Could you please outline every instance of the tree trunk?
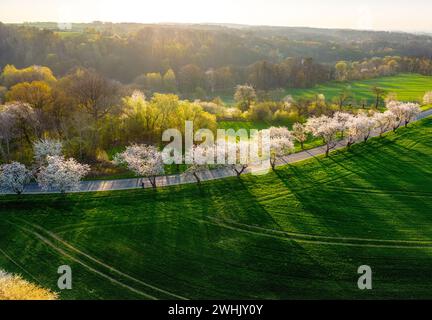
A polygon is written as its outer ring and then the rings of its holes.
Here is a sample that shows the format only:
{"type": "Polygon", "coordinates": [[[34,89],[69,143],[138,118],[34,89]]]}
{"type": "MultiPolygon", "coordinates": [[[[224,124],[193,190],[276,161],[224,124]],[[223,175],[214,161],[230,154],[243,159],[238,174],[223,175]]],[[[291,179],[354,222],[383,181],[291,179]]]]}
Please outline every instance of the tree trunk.
{"type": "Polygon", "coordinates": [[[157,188],[156,180],[156,177],[150,177],[148,178],[154,190],[155,189],[157,188]]]}
{"type": "Polygon", "coordinates": [[[276,164],[276,158],[272,158],[271,157],[270,162],[273,172],[275,170],[276,164]]]}
{"type": "Polygon", "coordinates": [[[194,172],[193,174],[195,178],[196,179],[198,184],[201,184],[201,180],[198,175],[198,174],[194,172]]]}

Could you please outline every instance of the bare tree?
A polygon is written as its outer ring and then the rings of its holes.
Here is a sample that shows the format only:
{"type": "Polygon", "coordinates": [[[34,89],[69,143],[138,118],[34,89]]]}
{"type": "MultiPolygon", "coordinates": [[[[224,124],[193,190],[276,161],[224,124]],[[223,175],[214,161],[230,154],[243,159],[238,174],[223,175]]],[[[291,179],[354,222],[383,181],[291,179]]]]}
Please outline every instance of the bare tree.
{"type": "Polygon", "coordinates": [[[98,145],[99,136],[98,132],[99,130],[100,120],[106,116],[118,102],[118,94],[120,90],[120,86],[116,82],[109,80],[92,70],[78,69],[75,73],[70,76],[70,80],[68,88],[71,95],[75,98],[78,105],[92,117],[94,125],[94,131],[92,139],[93,147],[98,145]]]}

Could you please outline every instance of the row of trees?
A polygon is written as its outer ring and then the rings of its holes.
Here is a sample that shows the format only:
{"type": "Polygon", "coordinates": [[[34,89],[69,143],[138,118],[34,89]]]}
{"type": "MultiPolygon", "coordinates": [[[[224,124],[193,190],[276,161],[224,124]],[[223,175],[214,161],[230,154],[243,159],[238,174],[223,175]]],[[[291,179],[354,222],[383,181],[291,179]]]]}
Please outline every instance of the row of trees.
{"type": "Polygon", "coordinates": [[[47,191],[54,190],[63,193],[70,191],[79,190],[80,182],[82,178],[86,176],[90,170],[90,166],[78,163],[74,158],[66,158],[62,153],[62,144],[57,140],[40,140],[34,143],[34,162],[32,168],[28,169],[25,165],[15,161],[11,163],[0,165],[0,189],[7,192],[13,192],[17,194],[22,194],[27,183],[34,178],[38,183],[42,190],[47,191]]]}
{"type": "MultiPolygon", "coordinates": [[[[284,127],[273,127],[267,129],[270,151],[268,160],[274,171],[277,159],[294,150],[294,140],[298,141],[302,147],[310,134],[317,138],[321,138],[325,147],[326,157],[341,138],[345,139],[348,148],[356,142],[362,141],[366,142],[375,130],[381,135],[386,131],[395,130],[402,125],[406,126],[418,116],[420,109],[416,104],[392,101],[387,104],[388,110],[382,113],[376,112],[371,115],[365,113],[353,114],[342,112],[337,112],[332,116],[311,117],[305,124],[296,123],[291,131],[284,127]]],[[[72,158],[66,159],[62,154],[62,145],[59,141],[51,140],[39,140],[34,145],[34,163],[32,172],[19,162],[4,164],[0,167],[0,189],[21,194],[25,186],[33,176],[43,190],[57,190],[63,193],[67,191],[78,190],[80,181],[90,170],[90,166],[81,164],[72,158]]],[[[249,166],[255,165],[254,159],[250,155],[250,149],[256,141],[246,140],[223,142],[222,149],[218,143],[211,145],[203,144],[195,145],[183,155],[184,159],[189,159],[188,167],[184,175],[194,177],[198,183],[202,182],[199,174],[213,167],[227,167],[234,171],[239,178],[249,166]]],[[[147,177],[153,188],[157,188],[157,177],[165,173],[164,169],[165,163],[163,152],[154,146],[133,144],[115,156],[113,162],[118,165],[124,165],[138,176],[147,177]]]]}
{"type": "Polygon", "coordinates": [[[334,79],[340,81],[363,80],[383,76],[387,76],[405,72],[406,73],[417,73],[425,75],[432,75],[432,60],[427,58],[390,56],[385,57],[376,57],[369,59],[365,59],[361,61],[355,61],[351,62],[347,61],[340,61],[336,63],[335,68],[334,79]]]}
{"type": "MultiPolygon", "coordinates": [[[[402,125],[406,126],[420,114],[420,107],[416,104],[393,101],[388,103],[386,112],[376,112],[370,115],[365,113],[353,114],[338,111],[332,116],[311,117],[305,124],[296,123],[291,131],[284,127],[272,127],[268,129],[270,146],[269,162],[274,171],[278,159],[294,150],[294,141],[298,141],[303,147],[310,134],[322,140],[325,146],[326,157],[341,138],[344,139],[348,148],[356,142],[361,141],[366,142],[371,136],[373,132],[378,132],[380,136],[386,131],[395,130],[402,125]]],[[[250,166],[255,164],[249,154],[251,144],[255,142],[241,140],[237,142],[218,142],[213,145],[195,145],[185,153],[184,159],[189,158],[191,161],[184,175],[195,178],[197,182],[201,182],[200,174],[212,168],[227,167],[235,172],[238,177],[250,166]],[[231,155],[235,155],[234,159],[227,159],[231,155]],[[220,162],[221,157],[224,161],[220,162]]],[[[163,153],[153,146],[141,145],[132,145],[114,158],[117,164],[125,165],[137,175],[148,178],[153,188],[157,188],[156,181],[157,176],[164,174],[163,153]]]]}
{"type": "Polygon", "coordinates": [[[158,92],[178,92],[190,97],[201,99],[214,95],[219,92],[231,92],[236,85],[243,83],[250,83],[256,90],[266,92],[276,90],[280,88],[309,88],[321,83],[333,80],[342,81],[361,80],[404,73],[417,73],[425,75],[432,75],[432,60],[427,58],[388,56],[381,58],[377,57],[360,61],[339,61],[333,66],[319,64],[308,58],[288,58],[278,63],[262,60],[243,68],[228,66],[205,70],[194,64],[185,65],[178,70],[168,69],[165,73],[155,72],[140,75],[133,82],[139,89],[149,93],[158,92]]]}
{"type": "MultiPolygon", "coordinates": [[[[310,116],[330,115],[352,105],[352,95],[345,90],[331,102],[327,102],[325,96],[318,94],[313,98],[295,100],[289,96],[277,101],[259,95],[258,91],[251,85],[241,85],[237,87],[234,97],[237,106],[233,108],[227,108],[219,98],[210,102],[181,100],[177,95],[156,93],[148,100],[143,92],[133,90],[102,76],[93,70],[77,69],[64,77],[57,79],[48,68],[35,66],[19,70],[10,66],[4,69],[1,78],[7,86],[4,96],[6,101],[5,105],[0,105],[0,157],[3,162],[15,160],[28,164],[31,162],[31,150],[35,140],[49,138],[62,140],[65,154],[89,163],[108,163],[112,149],[121,148],[132,143],[158,145],[163,131],[171,127],[184,132],[184,121],[193,120],[196,128],[208,128],[215,131],[218,125],[217,120],[242,120],[263,121],[278,125],[285,125],[304,121],[310,116]]],[[[384,101],[385,93],[381,88],[371,88],[376,98],[376,107],[384,101]]],[[[431,103],[432,95],[429,91],[424,98],[425,105],[431,103]]],[[[388,95],[388,101],[393,100],[394,96],[388,95]]]]}

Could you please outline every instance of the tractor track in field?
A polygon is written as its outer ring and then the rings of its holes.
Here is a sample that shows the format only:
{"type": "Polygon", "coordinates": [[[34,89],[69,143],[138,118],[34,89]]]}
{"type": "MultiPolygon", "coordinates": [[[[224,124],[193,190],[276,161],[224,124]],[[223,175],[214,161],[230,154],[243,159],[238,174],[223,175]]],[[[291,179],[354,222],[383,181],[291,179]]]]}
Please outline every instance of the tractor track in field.
{"type": "Polygon", "coordinates": [[[338,237],[314,235],[290,232],[265,228],[236,222],[231,220],[225,220],[209,217],[213,222],[201,220],[201,222],[214,224],[228,229],[262,236],[275,238],[293,240],[307,243],[328,245],[343,246],[369,247],[378,248],[412,249],[432,249],[432,241],[412,240],[391,240],[366,238],[344,237],[338,237]]]}
{"type": "MultiPolygon", "coordinates": [[[[107,269],[127,279],[157,292],[162,293],[176,299],[187,300],[189,299],[149,284],[125,273],[109,265],[78,249],[51,232],[38,225],[29,222],[25,220],[16,218],[18,220],[37,230],[41,231],[70,250],[107,269]]],[[[68,253],[37,232],[17,224],[10,221],[5,221],[17,227],[21,230],[36,237],[43,242],[64,256],[76,262],[91,271],[109,280],[114,283],[131,291],[152,300],[160,300],[158,298],[115,279],[99,270],[96,269],[68,253]]]]}

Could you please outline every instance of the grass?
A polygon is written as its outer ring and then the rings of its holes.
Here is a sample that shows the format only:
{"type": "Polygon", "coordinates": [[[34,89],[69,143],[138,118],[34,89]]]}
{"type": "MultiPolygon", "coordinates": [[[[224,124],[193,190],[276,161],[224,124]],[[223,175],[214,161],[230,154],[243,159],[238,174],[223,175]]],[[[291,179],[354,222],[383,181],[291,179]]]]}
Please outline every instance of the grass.
{"type": "Polygon", "coordinates": [[[397,132],[352,147],[351,151],[337,151],[328,158],[320,157],[280,168],[268,175],[226,179],[195,185],[187,185],[158,189],[65,195],[44,195],[0,198],[0,267],[57,292],[57,267],[68,263],[73,269],[73,290],[59,292],[62,299],[170,299],[182,297],[195,299],[204,298],[214,299],[235,298],[241,299],[346,298],[366,299],[387,298],[432,298],[430,270],[432,263],[432,140],[432,119],[428,118],[397,132]],[[373,291],[357,290],[357,268],[365,263],[373,269],[373,291]]]}
{"type": "MultiPolygon", "coordinates": [[[[261,121],[240,121],[232,120],[230,121],[222,121],[218,122],[218,128],[227,130],[232,129],[236,131],[243,129],[247,130],[248,132],[252,129],[262,130],[274,126],[278,127],[279,126],[286,126],[291,129],[293,124],[272,124],[268,122],[261,121]]],[[[323,145],[322,139],[318,138],[314,138],[311,134],[306,142],[305,141],[303,150],[307,150],[323,145]]],[[[296,141],[294,142],[295,148],[295,152],[302,151],[301,145],[296,141]]]]}
{"type": "Polygon", "coordinates": [[[348,88],[352,91],[357,102],[364,98],[370,103],[374,102],[375,98],[371,90],[372,87],[376,86],[384,89],[388,92],[392,92],[396,93],[399,100],[404,101],[418,102],[422,103],[424,94],[428,91],[432,91],[432,77],[415,74],[400,74],[400,75],[384,77],[359,81],[354,81],[345,83],[333,81],[326,84],[320,85],[310,89],[290,89],[286,91],[287,96],[289,94],[295,98],[308,97],[312,97],[318,93],[324,94],[327,100],[330,101],[335,97],[339,95],[342,90],[348,88]]]}
{"type": "MultiPolygon", "coordinates": [[[[400,101],[422,102],[425,92],[432,91],[432,77],[415,74],[400,74],[395,76],[382,77],[360,81],[342,82],[333,81],[310,88],[304,89],[286,89],[285,95],[292,95],[295,99],[302,98],[312,98],[317,94],[324,94],[328,102],[331,101],[334,97],[338,96],[343,89],[350,88],[357,102],[363,99],[367,99],[370,104],[374,103],[375,98],[371,90],[372,87],[377,86],[384,89],[388,92],[396,92],[400,101]]],[[[234,94],[223,93],[220,98],[226,103],[230,105],[234,104],[232,96],[234,94]]]]}

